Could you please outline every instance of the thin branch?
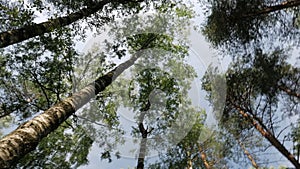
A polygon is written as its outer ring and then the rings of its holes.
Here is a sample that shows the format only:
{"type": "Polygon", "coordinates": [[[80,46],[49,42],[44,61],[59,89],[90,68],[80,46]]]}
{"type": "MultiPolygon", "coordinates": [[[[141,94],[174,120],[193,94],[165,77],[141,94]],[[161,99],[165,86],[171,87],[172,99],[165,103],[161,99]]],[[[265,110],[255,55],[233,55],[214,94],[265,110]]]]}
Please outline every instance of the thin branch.
{"type": "MultiPolygon", "coordinates": [[[[104,127],[108,127],[108,128],[110,127],[104,124],[99,123],[88,119],[84,117],[77,115],[75,116],[81,119],[89,122],[97,125],[100,126],[104,127]]],[[[113,129],[115,129],[114,127],[113,129]]]]}
{"type": "Polygon", "coordinates": [[[47,90],[45,86],[41,84],[37,77],[38,76],[34,73],[36,72],[30,72],[32,71],[28,72],[32,75],[35,81],[41,89],[43,94],[45,97],[47,101],[48,107],[49,109],[51,107],[51,103],[49,98],[48,97],[47,92],[46,94],[45,88],[47,90]]]}
{"type": "Polygon", "coordinates": [[[261,15],[269,14],[270,13],[284,9],[290,8],[292,7],[296,7],[300,5],[300,1],[298,0],[289,0],[285,1],[280,4],[272,6],[265,7],[265,8],[259,11],[257,11],[243,15],[242,14],[242,18],[253,17],[261,15]]]}
{"type": "Polygon", "coordinates": [[[287,94],[287,95],[296,97],[296,98],[300,99],[300,93],[296,93],[298,92],[292,90],[285,86],[281,85],[277,87],[279,88],[279,89],[287,94]]]}

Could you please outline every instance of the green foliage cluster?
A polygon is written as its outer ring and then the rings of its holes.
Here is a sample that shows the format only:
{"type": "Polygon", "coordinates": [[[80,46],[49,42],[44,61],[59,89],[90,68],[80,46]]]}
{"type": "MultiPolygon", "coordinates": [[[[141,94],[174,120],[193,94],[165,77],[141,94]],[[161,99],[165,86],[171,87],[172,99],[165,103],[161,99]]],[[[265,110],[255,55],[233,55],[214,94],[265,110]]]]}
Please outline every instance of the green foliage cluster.
{"type": "Polygon", "coordinates": [[[12,2],[7,0],[5,0],[0,2],[0,26],[1,24],[0,30],[1,32],[22,27],[26,25],[28,25],[33,21],[34,17],[34,12],[26,7],[25,2],[22,0],[12,2]]]}
{"type": "Polygon", "coordinates": [[[205,4],[207,17],[202,29],[203,34],[204,34],[209,42],[215,47],[221,49],[223,53],[230,53],[231,57],[238,53],[248,51],[259,46],[261,49],[274,49],[274,46],[263,42],[269,41],[281,43],[281,47],[290,47],[290,45],[295,45],[299,44],[298,38],[299,30],[295,24],[299,15],[299,8],[297,5],[286,8],[280,8],[286,3],[291,3],[288,1],[283,2],[279,1],[258,0],[250,1],[243,0],[221,1],[207,0],[209,1],[202,2],[205,4]]]}

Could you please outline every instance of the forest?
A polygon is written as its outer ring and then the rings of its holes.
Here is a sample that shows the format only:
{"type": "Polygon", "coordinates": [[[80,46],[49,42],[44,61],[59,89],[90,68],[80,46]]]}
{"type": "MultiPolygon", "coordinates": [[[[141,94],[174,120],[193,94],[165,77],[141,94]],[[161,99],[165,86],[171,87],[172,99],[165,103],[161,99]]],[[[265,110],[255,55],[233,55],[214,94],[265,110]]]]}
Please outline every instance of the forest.
{"type": "Polygon", "coordinates": [[[0,0],[0,169],[51,169],[56,168],[71,169],[223,169],[300,169],[300,0],[75,0],[0,0]]]}

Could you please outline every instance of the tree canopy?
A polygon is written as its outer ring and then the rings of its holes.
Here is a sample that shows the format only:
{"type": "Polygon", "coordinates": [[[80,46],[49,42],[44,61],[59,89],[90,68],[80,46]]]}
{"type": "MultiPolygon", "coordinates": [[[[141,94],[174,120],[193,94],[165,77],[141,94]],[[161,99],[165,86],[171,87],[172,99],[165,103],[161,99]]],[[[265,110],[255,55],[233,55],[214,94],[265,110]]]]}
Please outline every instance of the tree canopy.
{"type": "Polygon", "coordinates": [[[61,0],[34,1],[28,0],[9,1],[1,0],[0,4],[0,168],[92,168],[98,165],[128,168],[196,168],[270,168],[274,166],[284,168],[300,168],[299,102],[300,96],[299,37],[299,0],[276,1],[264,0],[208,0],[194,1],[168,0],[81,0],[77,1],[61,0]],[[190,39],[196,39],[198,47],[202,44],[201,36],[204,36],[215,56],[207,57],[210,62],[217,60],[226,64],[216,67],[215,63],[199,65],[198,61],[205,62],[201,57],[209,54],[202,51],[195,51],[190,39]]]}

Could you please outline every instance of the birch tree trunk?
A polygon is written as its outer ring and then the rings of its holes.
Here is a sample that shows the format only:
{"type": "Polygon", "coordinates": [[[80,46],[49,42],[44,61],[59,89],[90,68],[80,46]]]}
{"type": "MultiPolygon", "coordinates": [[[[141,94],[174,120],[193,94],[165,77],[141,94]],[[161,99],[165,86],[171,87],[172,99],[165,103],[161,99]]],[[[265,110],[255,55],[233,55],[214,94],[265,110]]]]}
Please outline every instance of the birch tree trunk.
{"type": "MultiPolygon", "coordinates": [[[[98,11],[103,9],[103,7],[111,2],[114,2],[113,0],[103,0],[93,5],[95,6],[89,6],[85,8],[81,9],[77,12],[71,13],[71,14],[67,16],[61,17],[37,24],[29,25],[21,28],[0,33],[0,48],[4,48],[5,47],[34,37],[40,35],[47,33],[70,24],[76,21],[84,18],[96,13],[98,11]]],[[[116,2],[122,3],[124,4],[130,2],[140,2],[143,0],[117,0],[116,2]]]]}
{"type": "Polygon", "coordinates": [[[42,138],[46,137],[49,133],[53,131],[63,122],[80,108],[87,103],[96,95],[110,85],[114,79],[118,77],[122,72],[134,64],[140,54],[138,53],[129,60],[121,64],[113,70],[101,77],[97,79],[92,83],[87,86],[81,90],[50,108],[41,114],[28,121],[21,125],[15,130],[0,140],[0,164],[1,168],[9,168],[11,164],[15,163],[22,157],[31,151],[35,149],[42,138]]]}

